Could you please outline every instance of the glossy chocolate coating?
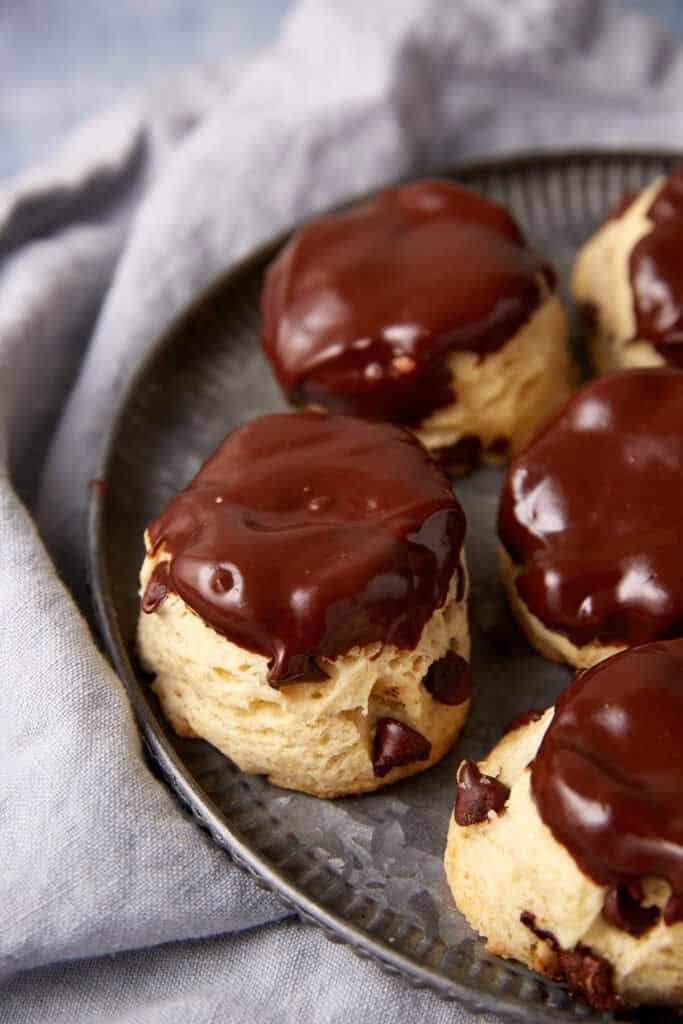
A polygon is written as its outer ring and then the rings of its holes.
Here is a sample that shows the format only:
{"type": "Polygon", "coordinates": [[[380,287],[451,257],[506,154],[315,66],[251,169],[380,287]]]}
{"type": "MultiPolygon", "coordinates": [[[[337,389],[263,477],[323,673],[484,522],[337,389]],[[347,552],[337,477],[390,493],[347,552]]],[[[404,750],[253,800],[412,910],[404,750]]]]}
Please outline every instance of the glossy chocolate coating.
{"type": "Polygon", "coordinates": [[[619,654],[578,675],[557,700],[554,717],[543,739],[531,768],[531,788],[540,816],[555,837],[571,854],[580,868],[599,885],[623,886],[632,896],[640,891],[631,887],[647,874],[665,879],[672,888],[662,916],[667,925],[683,919],[683,681],[683,639],[645,645],[619,654]]]}
{"type": "Polygon", "coordinates": [[[683,163],[677,167],[656,196],[647,213],[648,219],[654,223],[652,229],[637,242],[629,258],[629,265],[636,322],[636,337],[650,341],[669,364],[683,367],[683,261],[680,254],[683,249],[683,163]]]}
{"type": "Polygon", "coordinates": [[[568,636],[577,646],[592,642],[634,644],[683,634],[683,549],[681,523],[683,504],[683,372],[672,367],[630,369],[601,377],[583,387],[510,465],[501,496],[498,530],[504,547],[521,570],[515,585],[527,607],[550,629],[568,636]]]}
{"type": "Polygon", "coordinates": [[[271,658],[269,678],[273,684],[322,678],[316,657],[334,658],[355,646],[381,642],[412,650],[418,643],[424,624],[446,599],[451,579],[458,568],[465,529],[465,517],[443,474],[421,446],[406,430],[386,424],[310,412],[264,416],[231,433],[189,484],[148,527],[151,549],[171,552],[164,579],[150,578],[142,609],[152,611],[160,585],[177,594],[211,626],[240,646],[271,658]]]}
{"type": "Polygon", "coordinates": [[[603,916],[612,926],[628,933],[635,937],[639,937],[644,934],[656,924],[660,917],[660,908],[652,905],[642,905],[643,895],[641,882],[637,880],[629,885],[621,884],[610,888],[605,896],[602,910],[603,916]]]}
{"type": "Polygon", "coordinates": [[[516,224],[502,207],[461,185],[441,180],[427,180],[385,190],[354,207],[310,222],[293,237],[268,269],[262,300],[262,344],[281,385],[294,404],[318,403],[333,411],[380,417],[415,426],[435,409],[453,401],[445,358],[452,350],[465,350],[483,356],[499,348],[514,335],[539,304],[542,280],[555,281],[549,266],[526,245],[516,224]]]}

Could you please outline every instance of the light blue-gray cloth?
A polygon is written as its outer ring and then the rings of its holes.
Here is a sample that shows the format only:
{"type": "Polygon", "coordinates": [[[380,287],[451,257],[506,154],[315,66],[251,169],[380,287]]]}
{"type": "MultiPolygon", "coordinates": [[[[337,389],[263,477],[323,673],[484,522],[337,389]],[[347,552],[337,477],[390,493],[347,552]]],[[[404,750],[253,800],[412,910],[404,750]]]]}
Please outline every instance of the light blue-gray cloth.
{"type": "Polygon", "coordinates": [[[247,64],[200,68],[86,123],[53,161],[0,188],[0,879],[0,1021],[98,1022],[301,1021],[331,1022],[466,1021],[468,1013],[389,976],[291,918],[216,848],[148,769],[124,691],[91,637],[86,621],[84,528],[87,488],[113,405],[147,347],[188,302],[235,259],[282,227],[345,196],[411,173],[431,172],[471,156],[555,146],[680,145],[683,138],[683,57],[679,46],[658,26],[608,0],[303,0],[295,6],[276,45],[247,64]]]}

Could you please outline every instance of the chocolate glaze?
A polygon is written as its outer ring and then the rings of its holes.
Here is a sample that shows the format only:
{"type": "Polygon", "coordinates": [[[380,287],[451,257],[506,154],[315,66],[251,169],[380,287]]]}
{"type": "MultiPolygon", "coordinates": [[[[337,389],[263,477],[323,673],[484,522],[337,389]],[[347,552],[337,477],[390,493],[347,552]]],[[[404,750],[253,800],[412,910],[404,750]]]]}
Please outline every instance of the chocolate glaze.
{"type": "Polygon", "coordinates": [[[669,364],[683,367],[683,262],[680,256],[683,245],[683,164],[679,164],[666,181],[647,211],[647,217],[653,224],[652,229],[636,243],[629,257],[629,267],[636,324],[636,337],[650,341],[669,364]]]}
{"type": "Polygon", "coordinates": [[[385,717],[378,720],[375,734],[373,752],[373,770],[376,777],[384,777],[392,768],[427,760],[431,752],[431,743],[417,731],[393,718],[385,717]]]}
{"type": "Polygon", "coordinates": [[[458,787],[454,809],[455,822],[462,827],[481,823],[487,820],[490,811],[501,812],[509,795],[509,788],[497,779],[481,773],[474,761],[464,760],[458,770],[458,787]]]}
{"type": "Polygon", "coordinates": [[[639,880],[635,880],[628,884],[620,884],[609,889],[605,895],[602,912],[605,919],[614,927],[625,931],[635,937],[639,937],[656,924],[660,917],[660,909],[656,906],[642,906],[643,895],[642,886],[639,880]]]}
{"type": "Polygon", "coordinates": [[[522,568],[515,585],[525,604],[546,626],[569,637],[577,646],[592,642],[634,644],[683,634],[683,544],[681,540],[681,508],[683,504],[683,372],[672,367],[631,369],[601,377],[583,387],[510,465],[501,496],[498,521],[500,538],[514,562],[522,568]]]}
{"type": "Polygon", "coordinates": [[[442,472],[408,431],[386,424],[310,412],[264,416],[231,433],[190,483],[147,528],[152,552],[169,553],[171,560],[153,574],[143,600],[143,611],[153,611],[168,590],[176,592],[205,622],[237,644],[271,659],[269,678],[273,685],[322,677],[315,660],[318,656],[333,658],[358,645],[381,642],[412,650],[418,643],[424,624],[446,599],[451,578],[458,568],[465,529],[465,517],[442,472]]]}
{"type": "Polygon", "coordinates": [[[462,186],[445,180],[426,180],[385,190],[349,209],[310,222],[292,238],[268,269],[262,300],[262,345],[284,390],[295,404],[318,403],[336,412],[361,413],[415,426],[436,408],[453,402],[445,356],[453,350],[466,350],[483,356],[500,348],[525,322],[540,302],[542,278],[552,285],[555,277],[547,264],[526,245],[515,222],[501,206],[462,186]]]}
{"type": "Polygon", "coordinates": [[[621,653],[574,677],[572,684],[557,699],[555,714],[532,765],[531,788],[540,816],[555,837],[571,854],[582,871],[600,885],[625,888],[632,898],[641,891],[631,887],[647,874],[665,879],[672,889],[662,916],[667,925],[683,919],[683,667],[683,639],[641,646],[621,653]]]}
{"type": "Polygon", "coordinates": [[[456,706],[463,703],[470,698],[472,687],[472,674],[470,665],[464,658],[452,651],[448,651],[445,656],[433,662],[423,680],[424,686],[436,701],[451,706],[456,706]]]}
{"type": "Polygon", "coordinates": [[[542,941],[550,946],[556,957],[553,975],[554,980],[565,982],[571,994],[576,998],[584,1000],[597,1009],[605,1010],[622,1008],[624,1004],[620,996],[614,992],[612,966],[607,960],[587,947],[579,944],[575,949],[568,950],[561,947],[553,933],[536,925],[535,915],[524,910],[520,915],[520,921],[542,941]]]}

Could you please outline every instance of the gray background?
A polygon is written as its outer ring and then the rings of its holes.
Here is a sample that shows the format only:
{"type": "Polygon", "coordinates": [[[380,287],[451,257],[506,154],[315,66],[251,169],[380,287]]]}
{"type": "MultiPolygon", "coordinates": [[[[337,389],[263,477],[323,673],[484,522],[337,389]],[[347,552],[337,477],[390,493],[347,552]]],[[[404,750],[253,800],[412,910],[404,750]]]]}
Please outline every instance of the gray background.
{"type": "MultiPolygon", "coordinates": [[[[273,40],[292,0],[0,0],[0,178],[11,176],[33,162],[47,157],[71,127],[83,118],[124,93],[152,83],[193,62],[214,60],[226,55],[242,55],[273,40]]],[[[683,0],[619,0],[657,16],[675,32],[683,35],[683,0]]]]}

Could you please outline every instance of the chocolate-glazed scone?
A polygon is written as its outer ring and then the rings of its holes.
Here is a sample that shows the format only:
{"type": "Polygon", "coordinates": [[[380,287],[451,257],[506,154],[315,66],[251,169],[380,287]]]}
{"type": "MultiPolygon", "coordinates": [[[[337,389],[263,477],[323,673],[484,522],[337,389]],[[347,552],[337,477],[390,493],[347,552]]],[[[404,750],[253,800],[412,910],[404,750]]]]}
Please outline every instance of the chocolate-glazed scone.
{"type": "Polygon", "coordinates": [[[683,367],[683,266],[680,255],[683,244],[683,167],[681,163],[669,178],[660,177],[639,193],[628,193],[578,253],[572,273],[571,288],[576,302],[584,308],[591,333],[589,348],[591,359],[598,373],[624,367],[668,364],[683,367]]]}
{"type": "Polygon", "coordinates": [[[137,646],[143,666],[156,675],[154,687],[166,716],[179,735],[205,737],[245,771],[266,774],[275,784],[326,797],[375,789],[435,764],[452,745],[467,713],[471,685],[463,513],[443,473],[410,433],[390,424],[312,412],[262,416],[230,434],[190,483],[147,528],[137,646]]]}
{"type": "Polygon", "coordinates": [[[658,1003],[683,1007],[683,658],[683,640],[672,640],[630,649],[578,674],[558,699],[555,708],[529,718],[506,734],[483,762],[462,762],[445,857],[446,874],[458,907],[486,941],[489,952],[516,959],[549,976],[566,981],[572,992],[600,1009],[658,1003]]]}
{"type": "Polygon", "coordinates": [[[388,189],[345,211],[311,221],[290,240],[268,269],[262,297],[261,343],[281,386],[293,404],[386,419],[410,427],[450,472],[463,471],[483,461],[499,462],[518,449],[534,427],[567,396],[575,380],[567,349],[565,317],[555,291],[555,275],[551,267],[526,244],[517,225],[503,207],[459,184],[443,180],[426,180],[388,189]]]}
{"type": "Polygon", "coordinates": [[[511,608],[532,644],[547,657],[585,668],[627,646],[683,635],[683,545],[681,541],[681,509],[683,505],[683,371],[671,367],[623,369],[597,379],[581,388],[510,466],[501,493],[498,524],[501,543],[501,571],[511,608]]]}

